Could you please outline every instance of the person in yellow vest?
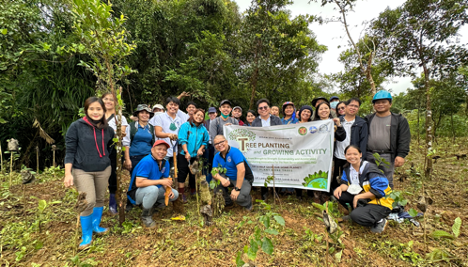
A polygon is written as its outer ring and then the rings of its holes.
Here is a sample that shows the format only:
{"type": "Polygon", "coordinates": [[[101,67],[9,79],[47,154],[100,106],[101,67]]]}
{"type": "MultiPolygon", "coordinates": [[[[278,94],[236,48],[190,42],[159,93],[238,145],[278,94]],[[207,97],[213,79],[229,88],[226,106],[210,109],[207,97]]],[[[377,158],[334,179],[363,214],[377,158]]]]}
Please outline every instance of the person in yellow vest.
{"type": "Polygon", "coordinates": [[[350,145],[345,148],[345,156],[348,163],[343,170],[343,174],[341,178],[341,185],[335,189],[334,194],[336,198],[344,207],[353,209],[349,216],[350,219],[361,225],[371,227],[371,231],[375,233],[382,233],[385,229],[387,222],[386,217],[390,214],[394,200],[388,196],[392,190],[389,186],[388,180],[382,171],[375,164],[362,160],[362,153],[359,147],[354,145],[350,145]]]}

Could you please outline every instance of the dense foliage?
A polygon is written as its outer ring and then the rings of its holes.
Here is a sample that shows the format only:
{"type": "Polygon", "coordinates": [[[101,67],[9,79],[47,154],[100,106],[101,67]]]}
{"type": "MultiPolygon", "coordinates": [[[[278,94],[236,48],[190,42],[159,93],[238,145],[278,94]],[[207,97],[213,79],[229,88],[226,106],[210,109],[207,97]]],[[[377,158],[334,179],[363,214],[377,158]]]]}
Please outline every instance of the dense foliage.
{"type": "MultiPolygon", "coordinates": [[[[228,98],[246,110],[259,98],[268,97],[274,106],[288,100],[300,105],[309,104],[315,96],[341,95],[344,99],[357,96],[366,101],[361,110],[362,115],[373,111],[369,102],[372,95],[369,83],[360,69],[356,52],[352,47],[336,57],[345,65],[345,71],[322,76],[317,74],[321,54],[327,49],[314,35],[313,28],[321,26],[321,19],[313,14],[293,17],[287,7],[293,2],[286,0],[269,0],[253,1],[250,7],[241,15],[234,1],[213,0],[149,1],[135,1],[113,0],[112,13],[116,20],[125,15],[124,25],[128,34],[125,42],[136,46],[131,54],[123,59],[121,65],[129,68],[114,71],[134,70],[117,83],[123,87],[124,114],[129,114],[138,103],[161,104],[166,97],[186,91],[192,94],[191,98],[205,108],[218,104],[221,99],[228,98]]],[[[0,6],[0,121],[1,125],[0,138],[2,149],[6,148],[5,139],[16,137],[23,148],[21,160],[26,166],[35,165],[32,149],[38,144],[41,151],[41,166],[50,166],[51,158],[50,146],[38,136],[38,129],[31,127],[35,119],[39,120],[44,131],[54,138],[59,149],[58,158],[62,157],[64,145],[63,136],[71,122],[77,119],[84,100],[107,86],[84,67],[84,62],[92,62],[95,56],[85,48],[83,36],[76,27],[79,16],[72,14],[72,1],[32,0],[1,1],[0,6]]],[[[414,77],[414,88],[395,97],[393,110],[406,114],[412,126],[413,136],[424,138],[426,132],[424,127],[427,107],[431,105],[434,140],[437,136],[466,137],[468,124],[466,120],[468,93],[467,49],[465,44],[457,42],[459,29],[468,21],[466,1],[409,0],[403,5],[393,10],[388,9],[368,24],[362,39],[355,41],[365,63],[369,58],[368,50],[374,53],[371,72],[377,89],[383,88],[384,82],[403,75],[414,77]]],[[[356,1],[345,1],[346,10],[351,10],[356,1]]],[[[323,0],[321,4],[333,4],[337,1],[323,0]]]]}

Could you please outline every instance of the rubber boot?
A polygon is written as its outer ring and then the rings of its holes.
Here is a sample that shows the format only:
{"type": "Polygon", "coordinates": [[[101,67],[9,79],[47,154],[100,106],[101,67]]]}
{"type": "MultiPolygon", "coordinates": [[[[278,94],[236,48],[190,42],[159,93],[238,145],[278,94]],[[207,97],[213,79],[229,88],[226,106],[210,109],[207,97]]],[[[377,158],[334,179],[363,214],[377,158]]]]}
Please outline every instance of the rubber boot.
{"type": "Polygon", "coordinates": [[[93,207],[92,222],[92,226],[93,232],[99,235],[105,234],[108,230],[108,228],[103,228],[99,226],[101,222],[101,219],[103,211],[103,207],[95,207],[94,209],[93,207]]]}
{"type": "Polygon", "coordinates": [[[93,227],[92,226],[92,215],[88,215],[90,216],[80,216],[80,221],[82,232],[82,241],[79,245],[79,249],[81,250],[87,248],[91,244],[92,240],[93,227]]]}
{"type": "Polygon", "coordinates": [[[117,208],[115,196],[116,195],[111,193],[110,195],[109,202],[109,210],[112,215],[116,215],[118,213],[117,208]]]}
{"type": "Polygon", "coordinates": [[[150,228],[154,228],[156,225],[152,218],[152,209],[143,209],[141,219],[142,217],[142,221],[145,227],[150,228]]]}

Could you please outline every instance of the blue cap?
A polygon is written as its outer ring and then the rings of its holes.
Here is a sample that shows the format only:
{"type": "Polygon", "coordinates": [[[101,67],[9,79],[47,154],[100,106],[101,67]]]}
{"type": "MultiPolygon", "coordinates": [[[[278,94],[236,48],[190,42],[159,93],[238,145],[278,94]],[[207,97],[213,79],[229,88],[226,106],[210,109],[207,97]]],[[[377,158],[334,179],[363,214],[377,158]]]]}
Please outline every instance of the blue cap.
{"type": "Polygon", "coordinates": [[[339,97],[337,96],[332,96],[329,100],[329,102],[334,101],[332,100],[338,99],[339,101],[339,97]]]}
{"type": "Polygon", "coordinates": [[[388,91],[384,90],[380,90],[375,94],[373,98],[372,103],[375,103],[377,100],[386,99],[390,101],[391,104],[392,100],[392,97],[390,93],[388,91]]]}
{"type": "Polygon", "coordinates": [[[209,107],[208,112],[209,113],[216,113],[217,111],[215,107],[209,107]]]}

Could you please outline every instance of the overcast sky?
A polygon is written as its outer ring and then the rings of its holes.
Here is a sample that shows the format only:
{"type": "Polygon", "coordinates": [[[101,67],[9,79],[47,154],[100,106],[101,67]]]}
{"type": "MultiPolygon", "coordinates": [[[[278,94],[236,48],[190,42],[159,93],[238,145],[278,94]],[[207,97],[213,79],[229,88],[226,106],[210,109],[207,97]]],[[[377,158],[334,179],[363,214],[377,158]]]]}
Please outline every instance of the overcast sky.
{"type": "MultiPolygon", "coordinates": [[[[311,28],[316,35],[319,43],[327,46],[328,50],[322,55],[322,59],[319,65],[319,72],[323,74],[335,73],[343,70],[344,66],[338,60],[339,54],[347,48],[348,40],[344,27],[340,22],[336,22],[320,25],[316,23],[311,24],[311,28]],[[337,47],[341,44],[341,48],[337,47]]],[[[356,43],[364,28],[363,23],[375,18],[388,7],[393,9],[403,4],[405,0],[382,1],[384,0],[363,0],[357,2],[354,11],[347,15],[348,24],[350,25],[350,31],[353,39],[356,43]]],[[[332,18],[340,15],[339,10],[334,10],[335,6],[330,4],[323,7],[318,3],[313,2],[309,4],[309,0],[295,0],[293,4],[287,7],[291,12],[293,17],[305,14],[322,16],[324,18],[332,18]]],[[[411,78],[408,77],[404,78],[394,78],[392,82],[387,83],[383,85],[386,89],[390,89],[395,93],[404,92],[407,88],[412,87],[411,78]]],[[[239,6],[241,14],[250,6],[252,0],[235,0],[239,6]]],[[[461,41],[468,44],[468,27],[466,26],[459,32],[462,36],[461,41]]]]}

